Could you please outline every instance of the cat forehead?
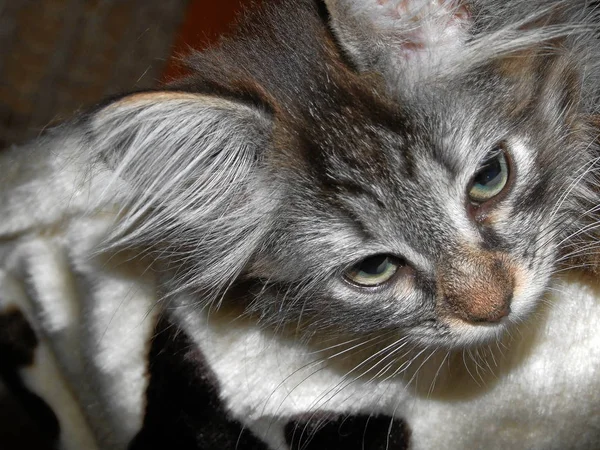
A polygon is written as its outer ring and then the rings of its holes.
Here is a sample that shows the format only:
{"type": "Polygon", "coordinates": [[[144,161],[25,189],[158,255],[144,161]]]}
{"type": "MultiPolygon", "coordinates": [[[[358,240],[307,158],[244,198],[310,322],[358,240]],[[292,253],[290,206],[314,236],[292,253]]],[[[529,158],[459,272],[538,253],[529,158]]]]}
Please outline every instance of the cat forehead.
{"type": "Polygon", "coordinates": [[[446,91],[442,91],[437,95],[413,99],[411,103],[403,102],[404,106],[396,108],[382,108],[374,112],[367,107],[354,108],[350,105],[328,111],[324,110],[300,124],[296,146],[305,163],[326,181],[342,180],[348,175],[357,181],[374,182],[396,179],[412,179],[420,173],[444,169],[455,175],[472,170],[503,135],[503,128],[495,110],[485,112],[474,103],[445,96],[446,91]]]}
{"type": "Polygon", "coordinates": [[[298,205],[320,210],[330,209],[332,217],[337,221],[341,217],[349,218],[371,237],[377,237],[387,228],[390,239],[396,239],[401,234],[420,236],[424,233],[435,232],[435,238],[444,237],[444,230],[449,232],[461,228],[471,233],[471,227],[465,223],[466,215],[464,204],[468,185],[483,160],[506,135],[506,131],[494,117],[498,115],[492,106],[486,115],[482,112],[485,108],[475,107],[473,101],[466,99],[460,104],[460,94],[443,96],[444,89],[426,96],[414,97],[412,104],[405,102],[397,109],[386,112],[386,118],[368,113],[357,115],[358,110],[350,111],[341,108],[334,112],[324,113],[310,121],[296,134],[299,138],[294,147],[295,154],[290,159],[298,158],[303,163],[297,170],[304,188],[293,191],[305,197],[310,194],[315,201],[311,204],[300,201],[298,205]]]}

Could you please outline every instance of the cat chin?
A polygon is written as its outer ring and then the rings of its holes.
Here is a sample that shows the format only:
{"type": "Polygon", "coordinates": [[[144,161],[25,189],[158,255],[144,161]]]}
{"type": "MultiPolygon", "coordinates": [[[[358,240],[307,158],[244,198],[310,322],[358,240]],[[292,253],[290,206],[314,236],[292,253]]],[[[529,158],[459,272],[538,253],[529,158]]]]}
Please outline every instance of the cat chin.
{"type": "Polygon", "coordinates": [[[497,322],[485,323],[473,323],[457,318],[450,318],[445,320],[449,333],[441,339],[447,342],[442,343],[446,347],[458,349],[463,348],[471,348],[479,346],[484,346],[503,341],[508,337],[512,336],[512,331],[520,324],[524,323],[540,303],[541,293],[533,298],[521,298],[514,301],[511,306],[511,313],[497,322]]]}
{"type": "Polygon", "coordinates": [[[524,322],[539,302],[534,301],[517,307],[507,316],[496,322],[489,322],[473,323],[457,317],[446,317],[440,320],[442,327],[414,330],[412,333],[420,345],[430,348],[441,348],[449,350],[460,350],[500,343],[513,336],[513,331],[519,324],[524,322]]]}
{"type": "Polygon", "coordinates": [[[434,342],[429,343],[429,345],[440,345],[440,338],[442,346],[451,349],[474,348],[472,347],[485,346],[494,343],[499,343],[512,335],[511,330],[513,330],[520,324],[524,323],[540,303],[541,292],[533,298],[520,298],[514,301],[511,306],[511,313],[497,322],[472,323],[458,318],[447,318],[443,321],[447,327],[448,334],[440,337],[434,342]]]}
{"type": "Polygon", "coordinates": [[[506,336],[511,336],[512,321],[506,318],[497,323],[477,324],[472,324],[457,318],[443,319],[443,325],[435,328],[420,328],[411,330],[410,334],[418,347],[433,349],[439,349],[451,351],[486,346],[497,343],[504,340],[506,336]]]}
{"type": "Polygon", "coordinates": [[[511,322],[508,317],[496,323],[472,324],[459,319],[453,320],[450,326],[451,333],[448,339],[450,341],[448,347],[455,349],[469,348],[486,345],[499,342],[505,338],[510,332],[509,330],[511,322]]]}

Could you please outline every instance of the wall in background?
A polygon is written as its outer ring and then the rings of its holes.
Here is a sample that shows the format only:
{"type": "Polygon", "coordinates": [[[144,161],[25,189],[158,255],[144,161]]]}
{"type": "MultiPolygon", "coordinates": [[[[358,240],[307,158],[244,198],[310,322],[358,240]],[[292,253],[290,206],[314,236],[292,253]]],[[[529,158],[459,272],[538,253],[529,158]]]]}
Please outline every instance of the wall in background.
{"type": "MultiPolygon", "coordinates": [[[[166,63],[170,57],[172,45],[183,19],[190,0],[0,0],[0,145],[18,142],[34,137],[45,127],[71,116],[75,110],[87,107],[105,97],[135,88],[153,87],[161,77],[166,63]]],[[[217,5],[218,0],[206,0],[217,5]]]]}
{"type": "Polygon", "coordinates": [[[183,56],[189,52],[189,48],[202,49],[216,41],[218,37],[229,29],[237,14],[246,7],[260,3],[260,0],[191,0],[182,25],[176,38],[173,48],[173,58],[169,61],[164,74],[164,80],[170,80],[179,76],[183,73],[176,58],[183,56]]]}
{"type": "Polygon", "coordinates": [[[173,79],[183,73],[174,56],[183,56],[191,47],[200,49],[212,42],[226,29],[244,4],[259,3],[257,0],[0,0],[0,147],[34,138],[45,128],[71,117],[75,111],[86,108],[106,97],[131,90],[154,87],[161,81],[173,79]]]}

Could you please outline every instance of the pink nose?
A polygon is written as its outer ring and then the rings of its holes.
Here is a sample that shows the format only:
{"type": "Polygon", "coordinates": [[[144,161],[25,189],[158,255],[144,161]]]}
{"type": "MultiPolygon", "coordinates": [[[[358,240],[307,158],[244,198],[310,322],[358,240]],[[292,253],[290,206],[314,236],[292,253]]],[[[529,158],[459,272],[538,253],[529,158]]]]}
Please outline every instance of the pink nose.
{"type": "Polygon", "coordinates": [[[469,322],[497,322],[510,314],[510,307],[513,295],[513,278],[507,266],[500,257],[490,252],[478,251],[471,251],[467,253],[457,253],[445,264],[440,266],[440,273],[438,277],[438,286],[440,306],[449,313],[469,322]]]}
{"type": "Polygon", "coordinates": [[[478,310],[476,314],[465,314],[462,318],[469,321],[474,322],[498,322],[503,318],[508,316],[511,312],[510,305],[511,298],[507,298],[503,303],[499,303],[495,306],[484,311],[479,312],[478,310]]]}

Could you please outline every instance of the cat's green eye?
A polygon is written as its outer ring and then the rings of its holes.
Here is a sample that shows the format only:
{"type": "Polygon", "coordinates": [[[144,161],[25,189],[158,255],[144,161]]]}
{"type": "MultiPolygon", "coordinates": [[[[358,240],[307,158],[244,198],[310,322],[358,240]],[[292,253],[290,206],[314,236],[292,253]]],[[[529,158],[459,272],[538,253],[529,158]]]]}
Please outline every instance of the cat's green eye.
{"type": "Polygon", "coordinates": [[[506,186],[509,178],[509,166],[507,157],[504,151],[500,151],[492,157],[484,161],[475,175],[470,185],[468,193],[470,200],[475,203],[483,203],[495,197],[501,193],[506,186]]]}
{"type": "Polygon", "coordinates": [[[397,271],[401,264],[399,260],[391,255],[382,254],[376,255],[366,258],[354,265],[344,271],[344,278],[354,284],[364,287],[373,287],[378,286],[390,280],[397,271]]]}

